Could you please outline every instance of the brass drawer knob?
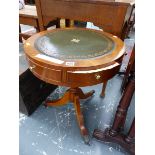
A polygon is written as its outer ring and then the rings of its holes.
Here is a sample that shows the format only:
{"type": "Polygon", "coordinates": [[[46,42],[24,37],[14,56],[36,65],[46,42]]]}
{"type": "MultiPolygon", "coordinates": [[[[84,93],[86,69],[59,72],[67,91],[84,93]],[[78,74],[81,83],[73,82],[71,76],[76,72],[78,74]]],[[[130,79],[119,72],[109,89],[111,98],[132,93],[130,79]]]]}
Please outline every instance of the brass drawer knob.
{"type": "Polygon", "coordinates": [[[96,75],[95,76],[96,80],[98,80],[102,77],[98,74],[96,75]]]}
{"type": "Polygon", "coordinates": [[[34,65],[32,66],[30,66],[29,69],[32,70],[37,66],[34,65]]]}

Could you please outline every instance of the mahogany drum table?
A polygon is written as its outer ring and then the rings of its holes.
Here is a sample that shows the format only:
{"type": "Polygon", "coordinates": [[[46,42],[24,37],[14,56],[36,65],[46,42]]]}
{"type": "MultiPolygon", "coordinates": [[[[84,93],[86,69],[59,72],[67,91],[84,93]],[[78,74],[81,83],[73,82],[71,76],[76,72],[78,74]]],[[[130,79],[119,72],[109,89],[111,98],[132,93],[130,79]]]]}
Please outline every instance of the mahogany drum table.
{"type": "Polygon", "coordinates": [[[89,141],[89,135],[87,129],[85,128],[83,116],[80,109],[80,104],[79,100],[88,98],[94,94],[94,90],[91,91],[85,94],[83,92],[79,87],[95,85],[100,83],[104,83],[104,86],[102,90],[101,96],[104,96],[105,87],[108,80],[118,73],[125,50],[124,43],[118,38],[108,33],[101,31],[94,30],[82,28],[67,28],[63,29],[56,29],[49,31],[45,31],[38,33],[27,40],[24,45],[24,49],[26,54],[27,59],[29,63],[30,69],[35,76],[48,83],[49,83],[61,86],[66,86],[70,88],[66,92],[62,98],[54,101],[46,101],[45,106],[58,106],[66,104],[70,101],[73,102],[76,112],[77,119],[80,129],[80,130],[85,142],[88,143],[89,141]]]}

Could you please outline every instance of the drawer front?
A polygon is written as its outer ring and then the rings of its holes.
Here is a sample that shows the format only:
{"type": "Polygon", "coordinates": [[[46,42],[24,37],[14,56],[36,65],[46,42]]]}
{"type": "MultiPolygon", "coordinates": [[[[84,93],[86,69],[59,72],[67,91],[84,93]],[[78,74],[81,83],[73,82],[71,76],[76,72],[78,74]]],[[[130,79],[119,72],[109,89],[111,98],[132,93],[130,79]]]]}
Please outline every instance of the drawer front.
{"type": "Polygon", "coordinates": [[[96,71],[91,73],[91,71],[79,72],[81,71],[73,72],[67,72],[67,83],[72,83],[72,85],[76,86],[80,85],[78,86],[88,86],[97,84],[101,83],[106,80],[108,80],[114,76],[115,75],[116,75],[119,70],[120,66],[121,65],[116,66],[110,69],[98,71],[97,69],[96,71]]]}
{"type": "Polygon", "coordinates": [[[47,82],[51,82],[52,84],[52,80],[54,83],[54,81],[57,82],[61,82],[61,78],[62,74],[61,70],[56,70],[45,67],[33,62],[34,61],[29,60],[29,67],[30,65],[29,69],[39,78],[47,82]]]}

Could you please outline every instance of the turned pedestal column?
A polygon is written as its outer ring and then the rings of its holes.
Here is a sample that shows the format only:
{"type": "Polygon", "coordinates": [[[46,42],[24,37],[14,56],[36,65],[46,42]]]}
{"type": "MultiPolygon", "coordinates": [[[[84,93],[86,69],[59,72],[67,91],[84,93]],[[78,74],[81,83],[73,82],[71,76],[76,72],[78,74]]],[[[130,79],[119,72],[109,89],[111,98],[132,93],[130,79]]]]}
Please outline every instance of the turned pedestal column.
{"type": "Polygon", "coordinates": [[[115,118],[111,129],[108,128],[104,131],[98,130],[100,129],[95,129],[93,134],[93,138],[94,137],[99,140],[103,142],[112,142],[116,143],[120,145],[126,149],[127,149],[127,151],[133,155],[136,153],[134,153],[135,151],[134,139],[135,135],[135,119],[134,119],[127,135],[122,134],[121,132],[124,127],[125,122],[128,109],[129,106],[135,89],[135,81],[132,77],[129,82],[127,86],[119,104],[117,108],[116,115],[115,113],[115,118]]]}

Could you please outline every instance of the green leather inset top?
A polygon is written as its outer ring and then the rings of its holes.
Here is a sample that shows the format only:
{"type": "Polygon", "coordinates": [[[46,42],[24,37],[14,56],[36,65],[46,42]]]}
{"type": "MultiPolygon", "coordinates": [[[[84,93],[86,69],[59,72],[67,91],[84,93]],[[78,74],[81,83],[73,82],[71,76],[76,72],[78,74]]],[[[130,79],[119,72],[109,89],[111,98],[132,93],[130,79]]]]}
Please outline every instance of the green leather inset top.
{"type": "Polygon", "coordinates": [[[35,42],[35,48],[42,53],[43,53],[51,57],[59,59],[87,59],[96,57],[101,56],[110,52],[112,52],[115,47],[115,45],[114,41],[110,38],[102,34],[98,33],[94,31],[79,29],[62,29],[64,30],[50,32],[41,37],[38,38],[35,42]]]}

